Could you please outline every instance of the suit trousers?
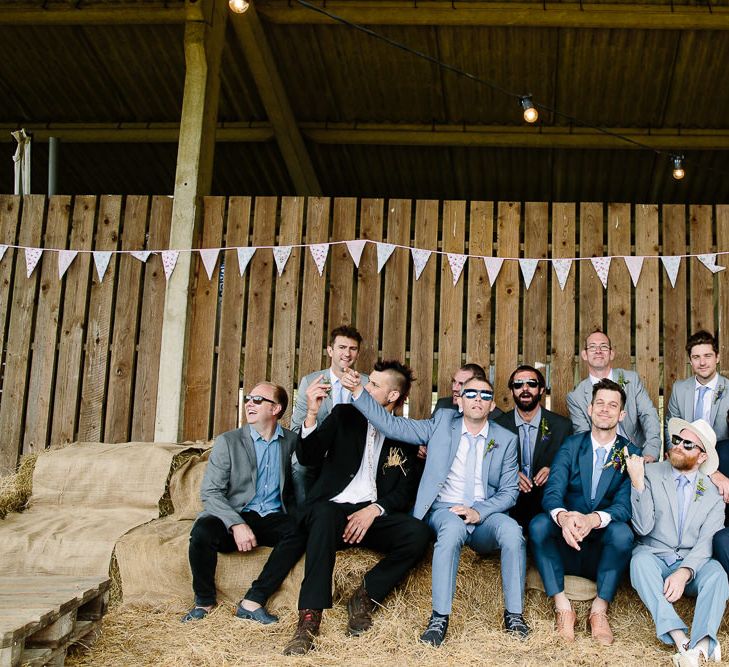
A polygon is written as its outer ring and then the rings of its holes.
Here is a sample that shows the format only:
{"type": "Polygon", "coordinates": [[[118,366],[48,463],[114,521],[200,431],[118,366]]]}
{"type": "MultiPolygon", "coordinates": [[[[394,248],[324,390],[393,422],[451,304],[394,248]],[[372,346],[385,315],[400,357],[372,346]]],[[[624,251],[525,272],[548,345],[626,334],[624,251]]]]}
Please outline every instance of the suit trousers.
{"type": "Polygon", "coordinates": [[[713,556],[722,566],[727,574],[729,574],[729,528],[723,528],[714,534],[712,543],[713,547],[713,556]]]}
{"type": "MultiPolygon", "coordinates": [[[[217,565],[217,554],[234,552],[238,550],[232,533],[226,529],[225,524],[217,517],[208,515],[198,518],[192,527],[189,545],[189,561],[191,566],[195,604],[201,606],[210,606],[216,603],[215,573],[217,565]]],[[[257,513],[243,511],[241,515],[242,519],[252,530],[259,546],[273,546],[279,543],[283,538],[296,531],[296,521],[294,517],[281,511],[261,516],[257,513]]],[[[274,590],[278,588],[289,570],[286,570],[274,590]]]]}
{"type": "Polygon", "coordinates": [[[470,532],[461,517],[450,511],[451,503],[435,502],[425,518],[436,534],[432,565],[432,587],[433,609],[438,614],[447,615],[451,613],[461,549],[466,544],[479,554],[485,554],[501,551],[500,557],[503,591],[506,610],[513,613],[523,613],[523,599],[526,571],[526,542],[521,528],[515,520],[503,513],[495,513],[488,516],[470,532]]]}
{"type": "Polygon", "coordinates": [[[302,517],[302,526],[307,533],[305,571],[299,598],[299,609],[323,609],[332,607],[332,578],[337,551],[352,546],[360,546],[385,554],[384,558],[365,574],[364,581],[365,588],[371,599],[380,603],[405,575],[422,557],[432,537],[431,531],[425,523],[406,513],[386,514],[375,519],[360,543],[353,545],[346,544],[342,538],[350,514],[369,505],[369,501],[356,504],[321,501],[312,505],[302,517]]]}
{"type": "Polygon", "coordinates": [[[322,465],[310,466],[305,466],[299,463],[295,452],[292,456],[292,482],[296,503],[298,508],[303,508],[305,504],[311,489],[321,473],[322,465]]]}
{"type": "MultiPolygon", "coordinates": [[[[666,644],[673,644],[669,631],[674,630],[688,631],[688,627],[675,611],[673,604],[668,602],[663,594],[664,580],[671,574],[681,567],[681,560],[669,566],[654,554],[647,552],[639,552],[633,556],[630,565],[630,576],[632,585],[651,614],[656,628],[657,637],[666,644]]],[[[690,636],[692,649],[702,638],[710,638],[709,655],[717,644],[717,635],[729,594],[729,585],[726,574],[720,564],[714,560],[709,560],[686,585],[684,593],[688,596],[697,598],[690,636]]]]}
{"type": "Polygon", "coordinates": [[[527,533],[531,520],[537,515],[543,512],[542,505],[542,501],[544,493],[544,486],[540,487],[534,486],[532,490],[528,493],[520,492],[515,505],[508,513],[522,528],[525,533],[527,533]]]}
{"type": "Polygon", "coordinates": [[[596,580],[598,597],[608,602],[614,599],[619,582],[630,561],[634,538],[631,528],[625,522],[611,521],[605,528],[592,530],[579,546],[582,548],[578,551],[567,545],[562,535],[562,530],[553,520],[549,514],[543,513],[536,516],[529,525],[529,533],[531,548],[538,569],[545,587],[546,594],[551,597],[564,591],[564,575],[569,574],[596,580]]]}

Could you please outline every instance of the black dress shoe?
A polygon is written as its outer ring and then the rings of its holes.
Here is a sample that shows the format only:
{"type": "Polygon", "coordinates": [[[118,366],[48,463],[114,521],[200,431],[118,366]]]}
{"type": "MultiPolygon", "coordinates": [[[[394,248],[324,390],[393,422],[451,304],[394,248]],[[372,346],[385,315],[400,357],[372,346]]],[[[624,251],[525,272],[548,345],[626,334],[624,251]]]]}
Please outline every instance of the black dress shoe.
{"type": "Polygon", "coordinates": [[[506,632],[512,633],[522,639],[524,639],[529,635],[530,629],[525,620],[522,614],[507,612],[509,611],[504,611],[504,623],[506,632]]]}
{"type": "Polygon", "coordinates": [[[432,612],[427,628],[421,636],[420,641],[437,647],[441,645],[445,638],[448,626],[449,619],[449,615],[442,615],[432,612]]]}

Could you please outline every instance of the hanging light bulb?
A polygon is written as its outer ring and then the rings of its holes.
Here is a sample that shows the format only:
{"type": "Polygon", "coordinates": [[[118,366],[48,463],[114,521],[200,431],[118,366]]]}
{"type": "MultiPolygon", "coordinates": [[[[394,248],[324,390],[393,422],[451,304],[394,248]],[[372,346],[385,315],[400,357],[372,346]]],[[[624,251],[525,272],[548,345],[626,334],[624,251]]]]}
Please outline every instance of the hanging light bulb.
{"type": "Polygon", "coordinates": [[[674,155],[672,158],[673,166],[673,170],[672,174],[674,179],[679,180],[683,179],[685,176],[685,171],[683,165],[683,155],[674,155]]]}
{"type": "Polygon", "coordinates": [[[520,102],[523,109],[523,116],[525,121],[529,123],[533,123],[537,121],[538,117],[538,111],[534,105],[532,101],[531,96],[524,96],[520,98],[520,102]]]}
{"type": "Polygon", "coordinates": [[[243,13],[249,8],[249,2],[246,0],[229,0],[228,4],[232,12],[240,14],[243,13]]]}

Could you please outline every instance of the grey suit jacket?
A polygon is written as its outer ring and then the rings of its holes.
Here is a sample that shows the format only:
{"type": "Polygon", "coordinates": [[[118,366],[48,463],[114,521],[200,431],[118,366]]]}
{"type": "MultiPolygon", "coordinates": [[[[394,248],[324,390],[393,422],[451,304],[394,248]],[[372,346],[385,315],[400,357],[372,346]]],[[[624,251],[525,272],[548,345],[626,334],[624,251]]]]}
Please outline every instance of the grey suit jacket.
{"type": "MultiPolygon", "coordinates": [[[[300,432],[303,423],[306,417],[307,409],[306,391],[310,383],[323,374],[330,374],[330,369],[323,370],[314,372],[302,377],[298,385],[298,391],[291,420],[291,430],[296,433],[300,432]]],[[[330,413],[333,407],[331,396],[327,396],[322,402],[317,415],[317,426],[319,426],[330,413]]],[[[366,385],[369,380],[368,375],[360,373],[362,385],[366,385]]]]}
{"type": "Polygon", "coordinates": [[[680,544],[678,537],[678,501],[671,463],[667,460],[657,463],[645,466],[645,488],[641,494],[631,487],[632,524],[639,538],[633,554],[646,551],[656,554],[672,551],[683,558],[682,566],[689,568],[696,574],[712,556],[712,540],[715,533],[724,527],[724,503],[717,489],[708,477],[699,471],[697,475],[694,500],[690,502],[684,522],[682,538],[680,544]]]}
{"type": "MultiPolygon", "coordinates": [[[[625,416],[622,422],[622,427],[628,439],[643,451],[643,455],[650,455],[658,459],[661,451],[660,423],[657,412],[637,373],[629,370],[613,368],[613,378],[623,386],[626,396],[625,416]],[[622,377],[624,382],[619,382],[622,377]]],[[[567,397],[568,408],[575,433],[591,430],[591,421],[586,409],[592,399],[592,384],[589,377],[583,380],[567,397]]]]}
{"type": "MultiPolygon", "coordinates": [[[[201,496],[204,507],[198,518],[212,515],[222,520],[229,531],[232,525],[243,523],[240,513],[255,495],[257,475],[257,460],[254,445],[250,433],[249,426],[245,425],[241,428],[224,433],[216,437],[201,487],[201,496]]],[[[296,434],[287,429],[283,429],[283,438],[280,442],[280,468],[281,494],[284,512],[293,507],[291,476],[291,456],[295,449],[297,438],[296,434]]]]}
{"type": "MultiPolygon", "coordinates": [[[[696,398],[695,385],[695,379],[693,375],[686,379],[676,382],[673,386],[666,413],[665,428],[666,442],[668,446],[667,424],[669,419],[673,417],[678,417],[692,422],[696,398]]],[[[716,434],[718,440],[729,439],[729,431],[727,427],[727,413],[729,409],[729,378],[720,375],[712,399],[710,423],[716,434]]]]}

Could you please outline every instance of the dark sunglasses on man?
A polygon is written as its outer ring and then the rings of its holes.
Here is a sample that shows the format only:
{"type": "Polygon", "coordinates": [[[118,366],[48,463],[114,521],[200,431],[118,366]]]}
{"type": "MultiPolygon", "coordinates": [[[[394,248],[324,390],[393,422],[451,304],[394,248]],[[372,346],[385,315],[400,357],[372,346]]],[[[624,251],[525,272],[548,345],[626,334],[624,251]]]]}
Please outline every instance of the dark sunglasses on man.
{"type": "Polygon", "coordinates": [[[244,402],[246,403],[250,401],[259,406],[264,402],[267,402],[275,405],[276,401],[267,398],[260,395],[244,395],[244,402]]]}
{"type": "Polygon", "coordinates": [[[532,378],[528,379],[514,380],[512,383],[512,387],[515,389],[520,389],[526,385],[531,388],[538,388],[539,384],[538,380],[532,378]]]}
{"type": "Polygon", "coordinates": [[[461,391],[461,396],[471,400],[475,399],[478,395],[484,401],[489,401],[493,399],[493,392],[489,390],[478,390],[473,388],[469,388],[461,391]]]}
{"type": "Polygon", "coordinates": [[[706,453],[706,450],[698,444],[686,439],[682,438],[679,434],[674,434],[671,438],[672,445],[676,446],[680,445],[687,451],[692,451],[694,448],[698,448],[702,453],[706,453]]]}

